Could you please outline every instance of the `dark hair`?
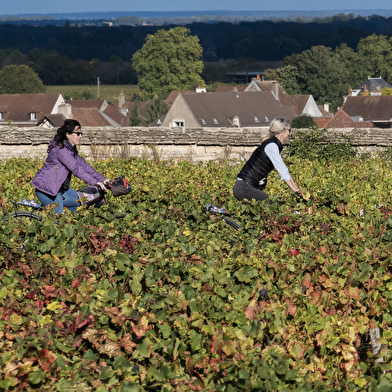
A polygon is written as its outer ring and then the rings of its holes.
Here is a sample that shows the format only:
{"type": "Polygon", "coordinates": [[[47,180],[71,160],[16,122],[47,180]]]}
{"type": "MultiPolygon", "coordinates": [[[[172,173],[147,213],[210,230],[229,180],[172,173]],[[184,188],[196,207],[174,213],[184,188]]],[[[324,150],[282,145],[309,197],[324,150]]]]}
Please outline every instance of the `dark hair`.
{"type": "Polygon", "coordinates": [[[66,139],[66,134],[69,134],[73,132],[76,127],[81,127],[80,123],[76,120],[72,119],[68,119],[66,120],[65,120],[63,125],[59,128],[58,129],[56,134],[54,137],[56,144],[61,146],[61,148],[64,148],[64,142],[66,139]]]}

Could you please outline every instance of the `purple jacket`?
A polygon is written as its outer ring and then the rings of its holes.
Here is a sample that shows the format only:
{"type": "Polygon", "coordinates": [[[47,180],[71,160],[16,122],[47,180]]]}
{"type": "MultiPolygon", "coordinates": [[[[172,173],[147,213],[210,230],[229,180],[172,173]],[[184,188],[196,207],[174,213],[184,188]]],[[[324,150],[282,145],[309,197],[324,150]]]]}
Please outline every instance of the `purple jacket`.
{"type": "Polygon", "coordinates": [[[77,177],[91,186],[97,183],[106,180],[104,176],[98,172],[82,158],[78,154],[75,159],[73,153],[68,147],[61,148],[52,138],[47,149],[48,155],[43,167],[36,174],[32,181],[32,185],[38,190],[53,196],[57,195],[62,185],[70,172],[77,177]]]}

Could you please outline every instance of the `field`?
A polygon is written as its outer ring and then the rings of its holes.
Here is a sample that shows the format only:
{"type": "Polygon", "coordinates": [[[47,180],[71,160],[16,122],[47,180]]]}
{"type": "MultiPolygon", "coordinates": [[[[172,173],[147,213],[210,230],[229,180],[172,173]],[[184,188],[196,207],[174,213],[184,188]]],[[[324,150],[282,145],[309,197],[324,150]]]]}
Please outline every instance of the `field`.
{"type": "Polygon", "coordinates": [[[102,99],[112,104],[117,104],[119,94],[123,91],[126,101],[132,101],[134,94],[138,94],[138,87],[134,85],[104,85],[100,84],[99,87],[99,98],[98,95],[98,86],[96,85],[53,86],[46,86],[46,93],[59,93],[68,99],[72,97],[75,99],[82,99],[84,93],[88,95],[85,95],[85,99],[102,99]]]}
{"type": "MultiPolygon", "coordinates": [[[[83,206],[73,215],[54,216],[50,209],[42,212],[43,221],[6,221],[5,216],[11,212],[9,200],[35,197],[30,182],[42,161],[12,159],[0,164],[2,208],[0,216],[0,391],[284,391],[392,391],[392,378],[389,348],[392,338],[392,255],[392,164],[381,158],[348,158],[342,161],[309,160],[291,156],[286,161],[294,178],[305,191],[306,200],[298,202],[274,172],[268,186],[271,203],[239,203],[230,193],[240,167],[221,162],[194,165],[188,162],[164,162],[135,159],[98,161],[92,164],[109,179],[124,173],[133,186],[133,192],[127,196],[109,199],[109,203],[100,209],[87,209],[83,206]],[[226,207],[243,227],[237,232],[213,214],[204,212],[207,202],[226,207]],[[375,327],[381,331],[380,351],[374,352],[367,332],[375,327]],[[114,212],[127,212],[125,219],[113,219],[114,212]]],[[[73,188],[83,185],[73,179],[73,188]]]]}

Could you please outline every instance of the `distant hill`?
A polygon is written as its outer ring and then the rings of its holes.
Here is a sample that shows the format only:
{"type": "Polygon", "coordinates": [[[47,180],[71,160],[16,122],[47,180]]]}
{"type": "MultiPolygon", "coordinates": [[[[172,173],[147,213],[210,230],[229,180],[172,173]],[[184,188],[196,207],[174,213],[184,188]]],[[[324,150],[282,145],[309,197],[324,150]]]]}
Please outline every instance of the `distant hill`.
{"type": "Polygon", "coordinates": [[[365,16],[376,15],[388,17],[392,15],[392,9],[387,10],[383,9],[375,9],[371,10],[367,9],[334,9],[332,10],[312,10],[308,11],[304,10],[296,11],[292,10],[282,11],[226,11],[221,10],[209,11],[169,11],[163,12],[141,11],[121,11],[99,12],[63,13],[37,14],[16,14],[10,15],[0,14],[0,18],[24,18],[28,19],[32,18],[43,18],[48,17],[48,19],[55,18],[61,20],[68,20],[66,19],[79,20],[112,19],[130,15],[146,19],[175,18],[180,18],[196,16],[222,16],[260,18],[266,19],[271,18],[281,18],[309,16],[314,17],[324,17],[339,14],[353,14],[356,16],[365,16]]]}

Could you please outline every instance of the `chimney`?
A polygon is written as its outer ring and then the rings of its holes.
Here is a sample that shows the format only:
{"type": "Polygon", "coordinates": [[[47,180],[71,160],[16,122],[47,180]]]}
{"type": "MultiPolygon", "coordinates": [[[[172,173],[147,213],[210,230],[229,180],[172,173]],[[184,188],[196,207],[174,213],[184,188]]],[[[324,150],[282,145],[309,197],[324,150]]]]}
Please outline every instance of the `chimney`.
{"type": "Polygon", "coordinates": [[[60,104],[58,107],[58,114],[63,114],[66,119],[72,118],[72,108],[70,104],[64,103],[65,104],[60,104]]]}
{"type": "Polygon", "coordinates": [[[279,84],[275,79],[272,83],[272,91],[275,96],[276,99],[279,100],[279,84]]]}
{"type": "Polygon", "coordinates": [[[260,76],[261,75],[257,74],[256,79],[259,80],[260,80],[260,76]]]}
{"type": "Polygon", "coordinates": [[[123,90],[122,90],[118,98],[118,107],[120,108],[124,105],[125,101],[125,97],[123,93],[123,90]]]}
{"type": "Polygon", "coordinates": [[[349,88],[348,95],[351,96],[352,96],[352,89],[350,85],[349,88]]]}
{"type": "Polygon", "coordinates": [[[207,92],[205,87],[203,87],[199,85],[197,89],[196,87],[196,93],[205,93],[207,92]]]}

